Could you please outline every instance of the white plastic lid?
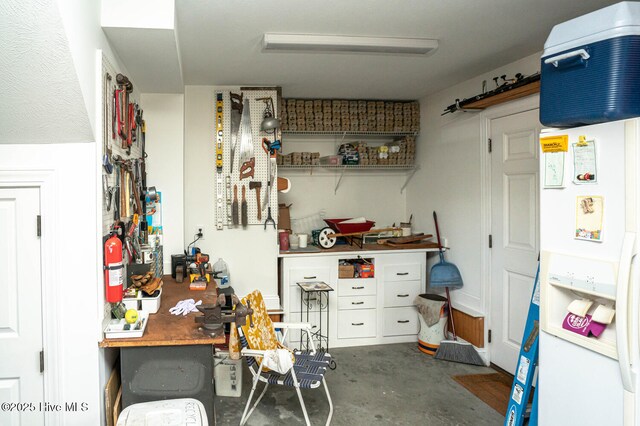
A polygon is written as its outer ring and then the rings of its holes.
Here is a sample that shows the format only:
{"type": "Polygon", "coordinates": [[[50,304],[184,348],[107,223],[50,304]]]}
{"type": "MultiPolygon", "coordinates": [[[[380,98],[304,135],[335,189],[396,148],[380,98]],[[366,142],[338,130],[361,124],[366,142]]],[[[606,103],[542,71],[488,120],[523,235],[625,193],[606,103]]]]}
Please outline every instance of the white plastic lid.
{"type": "Polygon", "coordinates": [[[193,425],[194,426],[208,426],[208,421],[206,412],[204,406],[200,401],[190,398],[183,398],[134,404],[125,408],[121,413],[117,422],[117,426],[141,426],[152,425],[175,426],[193,425]]]}
{"type": "Polygon", "coordinates": [[[544,45],[544,56],[593,42],[628,35],[640,35],[640,2],[624,1],[573,19],[554,26],[549,35],[544,45]]]}

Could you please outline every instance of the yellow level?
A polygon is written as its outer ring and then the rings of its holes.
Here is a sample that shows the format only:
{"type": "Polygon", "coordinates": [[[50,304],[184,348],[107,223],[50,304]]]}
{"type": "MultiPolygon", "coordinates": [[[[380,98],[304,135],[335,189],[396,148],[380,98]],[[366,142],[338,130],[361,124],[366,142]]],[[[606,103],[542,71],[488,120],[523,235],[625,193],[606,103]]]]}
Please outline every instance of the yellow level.
{"type": "Polygon", "coordinates": [[[223,163],[223,102],[222,93],[218,93],[216,101],[216,166],[217,172],[222,173],[223,163]]]}

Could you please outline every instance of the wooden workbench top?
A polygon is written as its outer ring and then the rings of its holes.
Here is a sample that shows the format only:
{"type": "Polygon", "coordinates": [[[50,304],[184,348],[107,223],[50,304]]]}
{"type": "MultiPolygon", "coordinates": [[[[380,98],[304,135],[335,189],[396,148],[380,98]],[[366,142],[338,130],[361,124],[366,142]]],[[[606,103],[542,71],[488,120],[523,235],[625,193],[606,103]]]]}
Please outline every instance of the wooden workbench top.
{"type": "Polygon", "coordinates": [[[99,347],[123,347],[196,345],[203,344],[222,344],[226,341],[224,335],[214,338],[206,335],[200,330],[200,326],[195,323],[195,317],[202,314],[198,312],[189,314],[185,316],[181,315],[177,316],[169,313],[169,309],[175,306],[179,301],[187,299],[202,300],[202,304],[213,303],[217,295],[215,283],[209,284],[206,291],[190,291],[186,281],[182,283],[178,283],[169,276],[164,276],[164,281],[160,307],[157,313],[150,314],[144,335],[138,338],[116,339],[104,339],[99,343],[99,347]]]}

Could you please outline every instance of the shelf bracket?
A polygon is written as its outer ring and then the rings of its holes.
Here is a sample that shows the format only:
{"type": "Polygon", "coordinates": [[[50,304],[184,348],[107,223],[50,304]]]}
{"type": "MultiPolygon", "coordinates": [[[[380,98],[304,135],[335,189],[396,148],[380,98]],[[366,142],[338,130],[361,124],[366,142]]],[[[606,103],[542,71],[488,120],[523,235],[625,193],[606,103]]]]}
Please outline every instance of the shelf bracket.
{"type": "Polygon", "coordinates": [[[419,168],[417,165],[409,174],[404,184],[401,188],[400,193],[402,194],[404,190],[419,168]]]}
{"type": "Polygon", "coordinates": [[[483,110],[481,109],[475,109],[465,108],[461,106],[460,107],[459,99],[456,99],[455,106],[456,104],[456,110],[454,111],[471,112],[480,112],[483,110]]]}
{"type": "Polygon", "coordinates": [[[337,194],[338,187],[339,187],[342,180],[345,172],[347,168],[346,164],[342,169],[339,177],[334,190],[334,195],[337,194]]]}

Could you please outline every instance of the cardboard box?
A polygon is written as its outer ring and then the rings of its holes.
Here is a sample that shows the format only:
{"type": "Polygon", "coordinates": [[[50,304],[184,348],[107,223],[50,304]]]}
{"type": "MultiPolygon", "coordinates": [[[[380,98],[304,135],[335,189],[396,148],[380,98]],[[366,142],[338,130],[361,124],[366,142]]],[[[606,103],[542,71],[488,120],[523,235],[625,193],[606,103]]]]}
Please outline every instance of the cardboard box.
{"type": "Polygon", "coordinates": [[[339,274],[338,278],[354,278],[355,273],[355,269],[353,265],[339,265],[339,274]]]}
{"type": "Polygon", "coordinates": [[[278,205],[279,209],[278,210],[278,229],[291,230],[291,224],[289,208],[290,208],[291,204],[287,205],[283,203],[278,205]]]}

